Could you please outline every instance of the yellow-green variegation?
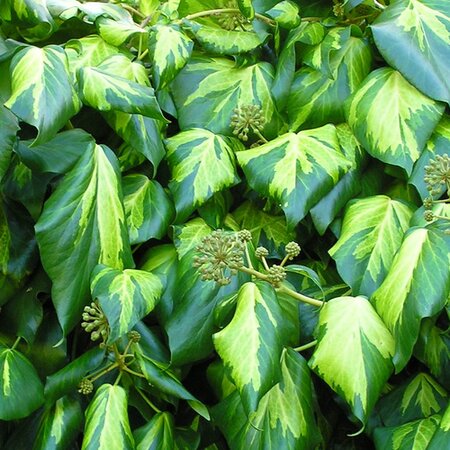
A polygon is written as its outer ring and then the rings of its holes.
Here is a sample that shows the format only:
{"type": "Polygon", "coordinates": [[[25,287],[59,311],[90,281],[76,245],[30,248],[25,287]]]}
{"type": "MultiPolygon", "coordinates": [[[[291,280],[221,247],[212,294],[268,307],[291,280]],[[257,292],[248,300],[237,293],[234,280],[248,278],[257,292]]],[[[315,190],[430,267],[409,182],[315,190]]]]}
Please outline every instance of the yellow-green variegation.
{"type": "Polygon", "coordinates": [[[132,329],[137,322],[152,311],[158,302],[163,290],[163,285],[159,277],[146,271],[131,269],[119,270],[103,265],[99,265],[92,271],[91,286],[92,297],[98,300],[102,310],[108,322],[110,328],[108,342],[112,343],[132,329]]]}
{"type": "Polygon", "coordinates": [[[395,354],[393,360],[397,372],[403,369],[410,358],[419,334],[420,323],[423,318],[434,316],[444,307],[450,294],[450,273],[448,269],[450,262],[450,237],[438,229],[414,227],[409,230],[399,250],[385,279],[381,285],[374,293],[371,300],[378,313],[395,338],[395,354]]]}
{"type": "Polygon", "coordinates": [[[384,162],[401,167],[410,175],[414,163],[420,156],[435,127],[441,118],[444,109],[444,105],[435,101],[421,93],[413,86],[398,72],[390,68],[380,68],[371,73],[352,97],[347,112],[347,120],[355,135],[366,150],[374,157],[384,162]]]}
{"type": "Polygon", "coordinates": [[[168,86],[168,85],[185,65],[190,57],[193,47],[193,42],[178,26],[156,24],[150,31],[148,44],[149,52],[152,62],[152,78],[156,89],[162,89],[168,86]]]}
{"type": "Polygon", "coordinates": [[[135,449],[134,440],[130,427],[127,408],[127,395],[125,390],[121,386],[108,384],[103,384],[97,390],[85,413],[86,417],[82,446],[82,450],[131,450],[135,449]]]}
{"type": "Polygon", "coordinates": [[[171,169],[172,177],[169,187],[173,194],[177,216],[177,221],[183,221],[192,213],[194,209],[202,205],[213,196],[213,194],[238,183],[240,179],[237,175],[234,152],[244,149],[242,145],[237,139],[215,134],[205,129],[192,129],[177,134],[166,141],[167,153],[167,161],[171,169]]]}
{"type": "Polygon", "coordinates": [[[239,391],[245,411],[249,413],[256,410],[261,399],[280,379],[280,359],[283,346],[283,312],[279,304],[273,287],[266,282],[248,282],[241,287],[238,294],[236,311],[232,320],[225,328],[213,335],[214,346],[239,391]]]}
{"type": "Polygon", "coordinates": [[[409,227],[409,223],[414,211],[413,206],[383,195],[351,200],[345,212],[340,236],[337,242],[329,251],[330,255],[335,259],[339,273],[344,280],[352,289],[353,293],[369,296],[378,288],[386,276],[391,266],[393,259],[403,240],[403,236],[409,227]]]}
{"type": "Polygon", "coordinates": [[[99,34],[106,42],[115,46],[119,47],[134,36],[138,36],[138,39],[143,39],[147,37],[147,31],[136,24],[130,19],[115,20],[104,16],[101,16],[96,19],[95,23],[99,34]]]}
{"type": "Polygon", "coordinates": [[[261,146],[249,150],[238,152],[237,158],[247,178],[248,184],[262,195],[268,197],[281,207],[285,213],[287,221],[289,227],[294,227],[322,197],[330,191],[351,167],[351,161],[346,158],[342,151],[333,125],[327,125],[320,128],[302,131],[298,133],[287,133],[261,146]]]}
{"type": "Polygon", "coordinates": [[[58,315],[58,319],[65,333],[71,330],[79,320],[84,306],[90,299],[89,285],[92,270],[98,264],[104,264],[119,270],[133,266],[124,209],[122,201],[122,192],[117,159],[108,147],[96,145],[84,153],[76,164],[66,175],[44,205],[44,209],[36,225],[36,233],[43,265],[52,281],[52,299],[58,315]]]}
{"type": "Polygon", "coordinates": [[[12,92],[5,104],[19,119],[37,128],[38,134],[35,143],[43,143],[54,136],[80,108],[81,103],[70,79],[66,54],[61,47],[53,45],[42,48],[30,46],[24,48],[15,54],[10,65],[12,92]]]}
{"type": "Polygon", "coordinates": [[[413,84],[421,91],[432,98],[450,103],[450,82],[449,78],[450,64],[448,52],[450,44],[450,3],[446,0],[396,0],[389,5],[371,26],[375,42],[380,52],[389,64],[398,70],[413,84]]]}
{"type": "Polygon", "coordinates": [[[394,339],[372,306],[366,298],[359,296],[357,297],[341,297],[333,299],[327,302],[320,311],[318,325],[316,330],[318,343],[308,365],[336,392],[347,402],[353,413],[364,425],[380,395],[385,384],[392,372],[393,368],[391,358],[394,352],[394,339]]]}
{"type": "Polygon", "coordinates": [[[183,130],[196,127],[208,129],[213,132],[227,135],[231,135],[230,121],[236,107],[252,104],[260,106],[265,125],[261,133],[267,138],[272,138],[277,135],[282,122],[275,106],[271,91],[273,80],[273,69],[270,64],[263,62],[245,67],[239,67],[232,61],[223,58],[201,57],[196,56],[191,58],[188,63],[175,79],[172,85],[172,94],[177,109],[179,126],[183,130]]]}
{"type": "Polygon", "coordinates": [[[440,422],[439,426],[435,432],[431,440],[429,445],[428,450],[440,450],[445,447],[448,443],[450,438],[450,402],[446,409],[443,413],[440,422]]]}
{"type": "Polygon", "coordinates": [[[145,175],[139,174],[131,174],[123,177],[122,181],[124,197],[124,204],[131,245],[145,242],[152,238],[160,239],[165,235],[172,220],[175,214],[173,203],[164,189],[157,181],[148,179],[145,175]]]}
{"type": "Polygon", "coordinates": [[[42,383],[34,367],[26,357],[16,350],[0,345],[0,419],[6,421],[23,418],[27,416],[44,403],[44,392],[42,383]]]}

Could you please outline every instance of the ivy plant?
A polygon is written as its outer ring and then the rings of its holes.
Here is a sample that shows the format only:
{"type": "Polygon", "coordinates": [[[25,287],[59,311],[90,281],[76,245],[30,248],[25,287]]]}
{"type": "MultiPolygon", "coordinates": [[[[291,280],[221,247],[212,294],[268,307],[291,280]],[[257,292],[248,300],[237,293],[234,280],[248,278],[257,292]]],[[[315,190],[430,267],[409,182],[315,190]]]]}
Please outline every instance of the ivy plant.
{"type": "Polygon", "coordinates": [[[450,3],[446,0],[116,0],[2,0],[0,4],[0,441],[1,449],[190,450],[330,449],[443,450],[450,440],[450,306],[450,3]]]}

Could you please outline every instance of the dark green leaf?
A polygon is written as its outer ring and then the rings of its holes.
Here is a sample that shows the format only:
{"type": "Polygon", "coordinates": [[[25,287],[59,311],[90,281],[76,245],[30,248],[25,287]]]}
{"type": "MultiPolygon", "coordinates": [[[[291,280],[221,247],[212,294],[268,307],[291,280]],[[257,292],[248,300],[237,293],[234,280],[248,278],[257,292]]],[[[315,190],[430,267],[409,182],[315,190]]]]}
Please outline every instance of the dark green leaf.
{"type": "Polygon", "coordinates": [[[10,162],[13,146],[16,139],[16,133],[19,129],[17,118],[0,103],[0,123],[2,124],[0,128],[0,182],[7,171],[10,162]]]}

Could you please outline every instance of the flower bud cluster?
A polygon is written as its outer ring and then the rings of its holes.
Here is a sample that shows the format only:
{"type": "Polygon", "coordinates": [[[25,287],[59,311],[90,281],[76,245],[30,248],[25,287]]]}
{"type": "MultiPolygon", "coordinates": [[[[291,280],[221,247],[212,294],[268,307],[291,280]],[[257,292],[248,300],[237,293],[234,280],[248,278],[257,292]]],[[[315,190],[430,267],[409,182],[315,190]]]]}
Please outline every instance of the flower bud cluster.
{"type": "Polygon", "coordinates": [[[436,155],[435,158],[430,160],[428,165],[425,168],[425,173],[424,180],[427,186],[427,190],[429,191],[431,196],[437,195],[441,194],[443,188],[447,190],[447,195],[450,196],[450,160],[449,155],[446,154],[442,155],[436,155]]]}
{"type": "MultiPolygon", "coordinates": [[[[221,13],[218,19],[220,26],[226,30],[230,31],[239,30],[245,30],[245,25],[249,23],[247,19],[239,12],[229,12],[225,13],[221,13]]],[[[227,9],[232,9],[237,8],[236,2],[232,1],[226,4],[225,7],[227,9]]]]}
{"type": "Polygon", "coordinates": [[[204,237],[200,245],[197,246],[197,251],[200,255],[194,256],[193,266],[199,268],[202,280],[213,280],[222,285],[230,284],[231,276],[237,274],[237,269],[243,265],[243,254],[248,236],[243,230],[239,233],[227,232],[219,229],[204,237]]]}
{"type": "Polygon", "coordinates": [[[255,249],[255,256],[259,259],[267,257],[269,254],[269,252],[267,248],[260,246],[255,249]]]}
{"type": "Polygon", "coordinates": [[[243,105],[234,109],[231,119],[231,126],[233,129],[233,134],[243,141],[248,141],[248,133],[252,130],[258,132],[262,131],[265,124],[265,120],[262,113],[261,106],[252,104],[248,105],[243,105]]]}
{"type": "Polygon", "coordinates": [[[280,283],[284,281],[286,277],[286,273],[285,268],[279,265],[272,265],[269,269],[267,273],[267,279],[274,287],[278,287],[280,283]]]}
{"type": "Polygon", "coordinates": [[[104,343],[107,339],[109,330],[109,328],[107,320],[99,306],[93,301],[91,304],[85,307],[82,316],[83,321],[81,324],[82,327],[86,332],[91,333],[91,340],[95,341],[101,338],[104,343]]]}
{"type": "Polygon", "coordinates": [[[92,381],[87,378],[83,378],[80,382],[78,386],[78,392],[84,395],[88,395],[92,393],[94,387],[92,381]]]}
{"type": "Polygon", "coordinates": [[[291,260],[300,254],[301,250],[301,249],[298,243],[291,241],[293,242],[289,242],[285,247],[285,253],[289,260],[291,260]]]}
{"type": "Polygon", "coordinates": [[[128,332],[127,336],[129,340],[133,343],[137,343],[139,342],[141,338],[141,334],[138,332],[134,330],[132,330],[128,332]]]}

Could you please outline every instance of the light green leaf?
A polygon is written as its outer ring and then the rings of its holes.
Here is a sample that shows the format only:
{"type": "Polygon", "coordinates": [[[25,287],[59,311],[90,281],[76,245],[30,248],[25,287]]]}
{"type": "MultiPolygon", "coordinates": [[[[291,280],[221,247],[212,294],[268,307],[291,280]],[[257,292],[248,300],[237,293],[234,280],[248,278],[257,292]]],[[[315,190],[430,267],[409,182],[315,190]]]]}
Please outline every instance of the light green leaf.
{"type": "Polygon", "coordinates": [[[450,6],[447,0],[397,0],[387,7],[371,26],[375,42],[381,54],[390,65],[398,70],[417,88],[432,98],[450,103],[450,83],[448,75],[450,68],[448,54],[448,50],[450,43],[450,6]]]}
{"type": "Polygon", "coordinates": [[[135,353],[137,361],[145,377],[150,385],[167,394],[187,401],[192,408],[199,414],[207,420],[210,418],[208,410],[205,405],[196,399],[182,384],[172,371],[169,370],[168,366],[157,362],[148,357],[139,349],[139,351],[135,353]]]}
{"type": "Polygon", "coordinates": [[[204,128],[219,134],[232,135],[230,124],[234,109],[243,105],[254,104],[261,106],[265,124],[262,134],[268,139],[277,136],[281,125],[281,119],[275,107],[271,92],[271,88],[273,80],[273,68],[268,62],[263,62],[243,68],[239,67],[231,60],[219,58],[193,57],[175,79],[172,85],[173,98],[177,108],[179,125],[182,130],[193,128],[204,128]]]}
{"type": "Polygon", "coordinates": [[[117,161],[113,153],[105,146],[96,146],[90,151],[86,151],[75,166],[64,178],[45,204],[44,209],[36,225],[36,233],[43,265],[53,283],[52,297],[60,323],[65,333],[71,330],[79,320],[83,307],[90,300],[89,284],[92,269],[98,264],[104,264],[119,270],[133,265],[122,199],[122,194],[117,161]]]}
{"type": "Polygon", "coordinates": [[[55,404],[50,407],[45,409],[40,419],[39,427],[33,448],[37,450],[65,450],[71,447],[76,439],[82,426],[83,420],[83,415],[79,401],[66,396],[59,399],[55,404]]]}
{"type": "Polygon", "coordinates": [[[412,228],[408,232],[394,260],[387,276],[382,284],[372,296],[371,301],[395,339],[395,354],[393,360],[397,372],[403,369],[410,358],[419,333],[420,323],[423,318],[435,315],[444,307],[450,294],[450,274],[448,267],[450,260],[450,236],[446,235],[441,231],[429,228],[412,228]]]}
{"type": "Polygon", "coordinates": [[[267,283],[261,282],[256,283],[248,282],[239,289],[236,312],[232,320],[224,329],[213,335],[213,341],[217,352],[230,372],[231,378],[239,390],[246,413],[256,411],[260,399],[280,380],[280,360],[283,343],[282,324],[284,318],[273,287],[267,283]]]}
{"type": "Polygon", "coordinates": [[[422,199],[429,197],[429,192],[426,188],[426,185],[424,180],[425,166],[429,164],[430,159],[434,159],[436,155],[442,155],[450,153],[450,116],[444,114],[443,118],[436,127],[431,137],[428,141],[424,150],[420,157],[415,164],[411,175],[409,179],[409,183],[413,184],[417,189],[422,199]]]}
{"type": "Polygon", "coordinates": [[[203,129],[191,129],[177,134],[166,141],[167,153],[167,160],[172,173],[172,179],[168,186],[173,193],[177,215],[177,221],[182,222],[198,207],[202,205],[213,196],[213,194],[238,183],[239,179],[236,172],[234,152],[245,148],[237,139],[218,135],[203,129]]]}
{"type": "Polygon", "coordinates": [[[353,96],[348,109],[347,120],[355,135],[366,150],[373,156],[384,162],[402,167],[410,174],[414,163],[420,156],[428,140],[439,121],[444,110],[444,105],[436,102],[422,94],[404,79],[400,73],[390,68],[381,68],[372,72],[353,96]]]}
{"type": "Polygon", "coordinates": [[[282,28],[290,29],[294,28],[299,25],[300,22],[299,9],[298,5],[293,1],[289,0],[283,0],[275,5],[275,6],[266,12],[266,14],[276,21],[282,28]]]}
{"type": "Polygon", "coordinates": [[[108,43],[115,46],[120,46],[132,37],[137,35],[141,35],[143,40],[147,33],[146,30],[140,27],[131,20],[116,20],[103,16],[101,16],[96,19],[95,23],[99,35],[108,43]]]}
{"type": "Polygon", "coordinates": [[[200,244],[202,238],[210,234],[212,230],[202,218],[195,218],[181,225],[174,226],[174,241],[179,259],[180,259],[187,255],[200,244]]]}
{"type": "Polygon", "coordinates": [[[145,242],[152,238],[161,239],[166,233],[169,225],[175,215],[175,211],[172,202],[163,188],[157,181],[148,179],[145,175],[137,174],[125,176],[122,181],[123,185],[125,211],[130,239],[132,245],[145,242]]]}
{"type": "Polygon", "coordinates": [[[38,128],[38,136],[33,143],[37,144],[45,142],[53,137],[80,108],[80,102],[69,77],[67,59],[62,47],[51,45],[43,48],[33,47],[26,47],[16,53],[11,62],[10,66],[12,87],[12,95],[4,105],[23,121],[38,128]]]}
{"type": "Polygon", "coordinates": [[[296,235],[294,230],[289,230],[284,216],[268,214],[248,200],[239,206],[232,214],[240,226],[240,229],[245,229],[250,231],[252,235],[252,241],[255,247],[262,246],[266,247],[272,256],[283,258],[284,254],[284,246],[289,242],[295,240],[296,235]]]}
{"type": "Polygon", "coordinates": [[[26,417],[44,403],[43,386],[34,367],[27,358],[17,351],[0,345],[0,392],[1,396],[0,409],[0,419],[7,421],[26,417]]]}
{"type": "Polygon", "coordinates": [[[146,271],[130,269],[126,269],[122,271],[103,265],[99,265],[93,270],[91,280],[91,289],[92,297],[98,299],[102,310],[108,321],[110,331],[108,339],[108,343],[112,343],[132,329],[136,323],[153,310],[163,291],[163,286],[160,280],[157,276],[146,271]]]}
{"type": "Polygon", "coordinates": [[[127,395],[125,391],[122,387],[117,385],[103,384],[97,391],[86,411],[86,421],[82,446],[82,450],[134,450],[134,440],[130,428],[127,410],[127,395]]]}
{"type": "Polygon", "coordinates": [[[409,205],[382,195],[352,200],[346,210],[339,239],[329,252],[336,262],[339,273],[345,282],[352,287],[354,293],[369,296],[377,289],[385,278],[391,266],[394,256],[401,245],[403,237],[409,226],[409,222],[415,209],[409,205]]]}
{"type": "Polygon", "coordinates": [[[286,133],[268,143],[256,148],[237,153],[237,158],[246,176],[250,186],[262,195],[266,196],[281,206],[286,215],[288,225],[291,229],[306,215],[311,207],[333,188],[351,166],[351,162],[345,157],[341,150],[334,125],[327,125],[320,128],[302,131],[297,134],[293,133],[286,133]]]}
{"type": "MultiPolygon", "coordinates": [[[[80,86],[80,93],[85,104],[101,111],[121,111],[125,113],[135,114],[139,114],[159,120],[165,121],[155,96],[152,88],[146,85],[142,85],[128,79],[129,73],[124,73],[122,77],[115,74],[116,67],[111,68],[111,61],[106,60],[97,67],[83,67],[79,69],[77,75],[80,86]]],[[[130,70],[133,70],[131,65],[130,61],[130,70]]]]}
{"type": "Polygon", "coordinates": [[[415,376],[410,378],[385,396],[378,402],[376,409],[377,423],[387,427],[402,425],[413,420],[425,418],[440,412],[448,403],[448,395],[444,388],[435,381],[432,377],[425,373],[419,373],[415,376]]]}
{"type": "Polygon", "coordinates": [[[429,444],[433,436],[438,428],[441,417],[436,415],[424,419],[413,421],[397,427],[392,427],[378,428],[374,430],[373,438],[375,446],[377,450],[415,450],[430,449],[429,444]]]}
{"type": "Polygon", "coordinates": [[[314,405],[310,372],[306,362],[300,355],[291,349],[287,349],[283,355],[281,363],[281,380],[261,400],[256,412],[247,417],[242,406],[238,393],[234,392],[213,409],[213,415],[225,436],[230,447],[237,450],[252,449],[291,449],[306,450],[316,448],[321,442],[321,435],[314,416],[314,405]]]}
{"type": "Polygon", "coordinates": [[[0,122],[2,125],[0,128],[0,182],[7,171],[11,158],[13,145],[16,139],[16,134],[19,129],[18,121],[17,118],[0,103],[0,122]]]}
{"type": "Polygon", "coordinates": [[[191,55],[193,47],[193,42],[177,25],[156,25],[150,30],[148,46],[150,57],[152,61],[152,78],[156,89],[162,89],[168,86],[168,85],[185,65],[191,55]]]}
{"type": "Polygon", "coordinates": [[[252,19],[254,18],[255,12],[254,8],[252,4],[252,0],[237,0],[238,7],[241,12],[243,16],[251,20],[252,19]]]}
{"type": "Polygon", "coordinates": [[[195,38],[205,50],[214,54],[227,55],[234,55],[251,51],[264,43],[264,40],[256,33],[252,31],[246,31],[242,30],[238,31],[224,29],[219,27],[215,27],[206,25],[202,25],[196,22],[184,19],[183,22],[183,27],[193,34],[195,38]]]}
{"type": "MultiPolygon", "coordinates": [[[[371,51],[367,40],[350,36],[343,44],[337,45],[329,59],[330,73],[326,73],[310,67],[304,67],[297,72],[290,90],[287,106],[290,128],[293,132],[299,129],[312,128],[324,125],[328,123],[339,123],[345,121],[344,110],[344,101],[357,90],[370,71],[372,60],[371,51]]],[[[318,47],[329,45],[326,38],[318,47]]]]}
{"type": "Polygon", "coordinates": [[[320,311],[317,333],[318,343],[309,362],[310,367],[336,392],[348,403],[353,413],[361,422],[365,424],[383,388],[393,369],[391,358],[394,352],[394,341],[390,333],[369,302],[363,297],[341,297],[329,300],[320,311]]]}

